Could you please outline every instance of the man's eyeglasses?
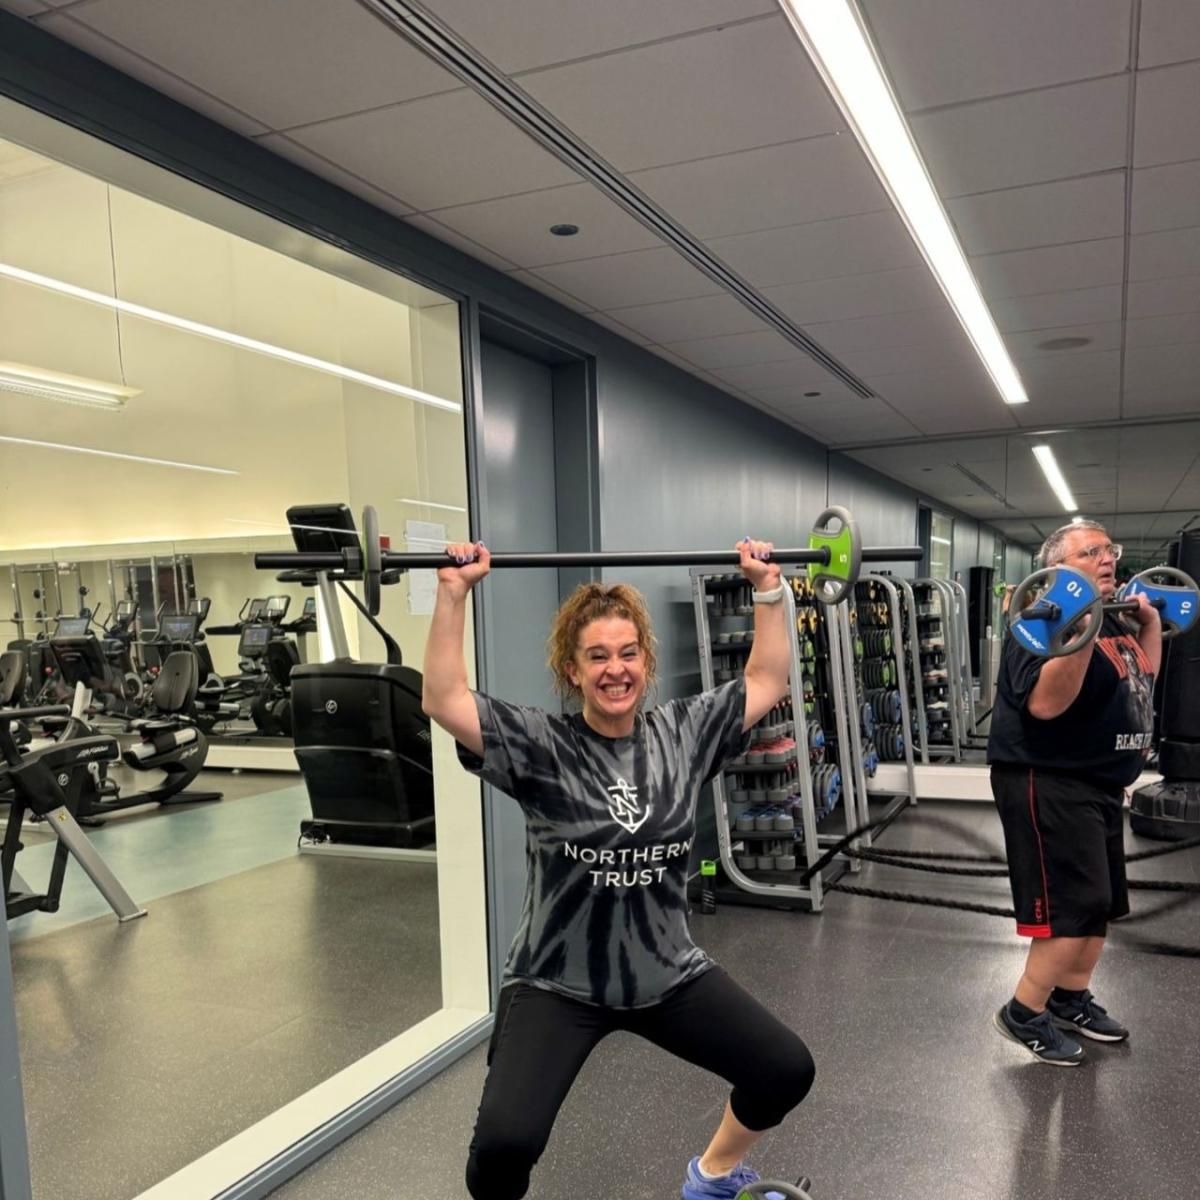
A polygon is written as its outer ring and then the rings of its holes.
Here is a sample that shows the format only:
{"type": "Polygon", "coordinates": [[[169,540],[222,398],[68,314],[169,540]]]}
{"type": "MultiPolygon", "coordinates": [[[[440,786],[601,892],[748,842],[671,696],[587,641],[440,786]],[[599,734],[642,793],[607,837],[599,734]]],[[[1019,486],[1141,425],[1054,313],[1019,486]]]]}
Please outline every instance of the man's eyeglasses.
{"type": "Polygon", "coordinates": [[[1115,543],[1104,543],[1093,545],[1074,553],[1071,557],[1087,558],[1096,563],[1107,554],[1111,553],[1114,562],[1119,561],[1123,552],[1123,545],[1115,543]]]}

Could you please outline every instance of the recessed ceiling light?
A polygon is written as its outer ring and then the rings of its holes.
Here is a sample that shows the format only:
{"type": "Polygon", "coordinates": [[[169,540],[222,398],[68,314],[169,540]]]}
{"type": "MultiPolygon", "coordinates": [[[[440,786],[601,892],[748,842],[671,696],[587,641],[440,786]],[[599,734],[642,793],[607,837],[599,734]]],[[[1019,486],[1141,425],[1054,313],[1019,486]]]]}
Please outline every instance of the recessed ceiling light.
{"type": "Polygon", "coordinates": [[[559,237],[570,237],[579,233],[579,226],[569,223],[561,223],[550,226],[550,233],[559,237]]]}
{"type": "Polygon", "coordinates": [[[809,391],[802,394],[807,398],[812,398],[819,397],[822,393],[818,391],[809,391]]]}
{"type": "Polygon", "coordinates": [[[1046,340],[1037,344],[1038,349],[1054,351],[1077,349],[1090,344],[1093,339],[1079,336],[1068,336],[1046,340]]]}

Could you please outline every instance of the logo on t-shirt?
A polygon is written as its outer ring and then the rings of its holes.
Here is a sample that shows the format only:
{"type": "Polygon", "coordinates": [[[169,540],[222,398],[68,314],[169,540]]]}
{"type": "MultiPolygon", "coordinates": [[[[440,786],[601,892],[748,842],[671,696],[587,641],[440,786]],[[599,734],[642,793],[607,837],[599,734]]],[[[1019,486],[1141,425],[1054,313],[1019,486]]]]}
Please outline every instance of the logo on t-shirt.
{"type": "Polygon", "coordinates": [[[643,810],[638,801],[638,789],[629,785],[623,778],[618,778],[617,783],[607,789],[609,796],[608,807],[613,819],[630,833],[636,833],[649,816],[649,808],[643,810]]]}

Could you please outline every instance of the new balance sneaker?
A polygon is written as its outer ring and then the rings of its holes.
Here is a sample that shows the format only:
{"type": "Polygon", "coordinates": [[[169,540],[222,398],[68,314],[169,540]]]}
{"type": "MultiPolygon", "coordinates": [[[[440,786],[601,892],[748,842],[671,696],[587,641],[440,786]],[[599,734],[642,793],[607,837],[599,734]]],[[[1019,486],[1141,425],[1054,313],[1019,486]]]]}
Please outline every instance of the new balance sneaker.
{"type": "Polygon", "coordinates": [[[1051,1065],[1069,1067],[1077,1066],[1084,1061],[1085,1055],[1082,1046],[1059,1029],[1049,1011],[1044,1011],[1027,1022],[1015,1021],[1006,1003],[994,1016],[995,1025],[1001,1034],[1023,1046],[1039,1061],[1051,1065]]]}
{"type": "Polygon", "coordinates": [[[1053,993],[1047,1003],[1047,1010],[1056,1026],[1093,1040],[1104,1042],[1120,1042],[1129,1038],[1129,1031],[1107,1013],[1106,1009],[1097,1002],[1089,990],[1084,990],[1078,999],[1056,1000],[1053,993]]]}
{"type": "MultiPolygon", "coordinates": [[[[735,1200],[743,1188],[759,1180],[760,1176],[742,1163],[737,1164],[729,1174],[715,1179],[707,1179],[699,1172],[699,1156],[690,1159],[681,1193],[683,1200],[735,1200]]],[[[767,1200],[787,1200],[780,1192],[771,1191],[766,1194],[767,1200]]]]}

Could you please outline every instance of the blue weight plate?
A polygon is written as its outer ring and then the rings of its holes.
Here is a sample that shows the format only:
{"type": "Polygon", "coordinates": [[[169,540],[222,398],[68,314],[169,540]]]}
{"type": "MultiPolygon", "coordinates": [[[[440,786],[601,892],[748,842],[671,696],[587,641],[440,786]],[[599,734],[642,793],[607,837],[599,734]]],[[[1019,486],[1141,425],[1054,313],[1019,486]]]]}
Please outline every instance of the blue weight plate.
{"type": "Polygon", "coordinates": [[[1190,586],[1183,583],[1176,585],[1159,584],[1143,577],[1155,573],[1151,570],[1133,578],[1122,591],[1121,599],[1129,600],[1138,594],[1145,594],[1160,612],[1164,637],[1171,637],[1188,632],[1200,614],[1200,597],[1194,584],[1190,586]]]}
{"type": "Polygon", "coordinates": [[[1101,598],[1094,584],[1086,575],[1067,567],[1056,566],[1035,572],[1020,584],[1014,593],[1010,616],[1010,629],[1020,644],[1039,656],[1050,657],[1080,649],[1098,632],[1102,621],[1101,598]],[[1085,615],[1089,618],[1078,636],[1067,648],[1067,633],[1085,615]],[[1026,601],[1038,581],[1046,581],[1048,586],[1033,604],[1026,601]],[[1023,610],[1031,615],[1022,615],[1023,610]]]}

